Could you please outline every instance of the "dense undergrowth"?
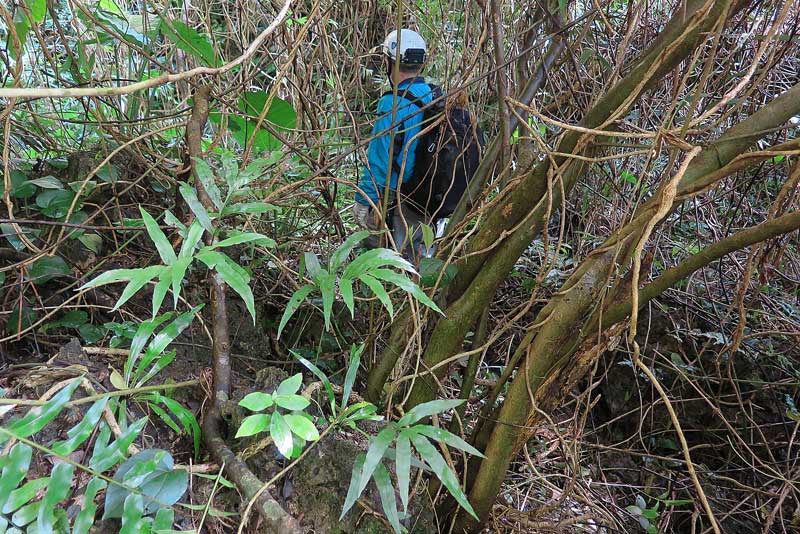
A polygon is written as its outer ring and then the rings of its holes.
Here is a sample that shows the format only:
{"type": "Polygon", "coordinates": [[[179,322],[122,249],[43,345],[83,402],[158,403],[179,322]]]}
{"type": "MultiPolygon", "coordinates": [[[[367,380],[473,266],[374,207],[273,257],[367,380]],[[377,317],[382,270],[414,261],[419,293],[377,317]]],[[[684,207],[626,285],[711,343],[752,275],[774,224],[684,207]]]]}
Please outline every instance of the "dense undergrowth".
{"type": "Polygon", "coordinates": [[[198,3],[28,0],[0,7],[2,206],[0,217],[0,531],[88,532],[90,527],[131,532],[185,531],[456,532],[484,527],[501,532],[790,532],[799,528],[797,434],[800,423],[800,251],[798,245],[800,89],[796,2],[473,2],[278,2],[198,3]],[[432,46],[427,72],[465,102],[492,138],[471,199],[453,217],[436,256],[413,266],[391,247],[369,251],[349,212],[384,72],[370,51],[399,20],[420,30],[432,46]]]}

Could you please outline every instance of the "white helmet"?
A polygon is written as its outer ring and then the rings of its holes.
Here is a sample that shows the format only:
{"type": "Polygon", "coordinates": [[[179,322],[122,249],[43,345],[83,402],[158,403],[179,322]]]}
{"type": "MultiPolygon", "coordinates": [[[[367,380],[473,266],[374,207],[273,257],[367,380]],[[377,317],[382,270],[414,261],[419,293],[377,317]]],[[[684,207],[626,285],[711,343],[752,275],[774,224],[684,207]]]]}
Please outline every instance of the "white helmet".
{"type": "MultiPolygon", "coordinates": [[[[426,44],[422,37],[415,31],[408,29],[402,29],[400,32],[400,49],[399,58],[400,64],[407,65],[420,65],[424,64],[426,57],[426,44]]],[[[393,60],[397,60],[398,36],[398,31],[394,29],[386,38],[383,44],[383,53],[393,60]]]]}

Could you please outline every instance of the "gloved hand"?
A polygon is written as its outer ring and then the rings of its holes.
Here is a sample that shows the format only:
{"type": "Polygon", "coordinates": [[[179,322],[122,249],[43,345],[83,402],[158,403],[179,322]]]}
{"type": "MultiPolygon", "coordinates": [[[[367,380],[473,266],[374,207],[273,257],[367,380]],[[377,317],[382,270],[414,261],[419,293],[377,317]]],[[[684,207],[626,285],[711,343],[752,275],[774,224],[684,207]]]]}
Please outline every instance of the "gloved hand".
{"type": "Polygon", "coordinates": [[[369,222],[370,212],[371,211],[369,206],[365,205],[355,202],[353,206],[353,213],[356,221],[359,226],[366,229],[370,228],[369,222]]]}

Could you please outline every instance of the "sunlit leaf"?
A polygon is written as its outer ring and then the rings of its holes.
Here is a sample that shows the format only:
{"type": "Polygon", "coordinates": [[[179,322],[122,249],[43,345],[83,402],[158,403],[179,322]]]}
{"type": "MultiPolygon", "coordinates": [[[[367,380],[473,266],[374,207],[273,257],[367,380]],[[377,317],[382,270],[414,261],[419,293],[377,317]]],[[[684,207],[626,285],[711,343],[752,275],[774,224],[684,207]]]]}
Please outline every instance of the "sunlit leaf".
{"type": "Polygon", "coordinates": [[[281,454],[285,457],[289,457],[293,446],[293,440],[291,430],[284,418],[279,412],[274,412],[272,415],[270,425],[270,434],[274,443],[281,454]]]}
{"type": "Polygon", "coordinates": [[[307,441],[314,441],[318,440],[320,436],[318,431],[313,422],[303,415],[297,414],[288,414],[283,417],[284,419],[293,433],[307,441]]]}
{"type": "Polygon", "coordinates": [[[280,337],[281,333],[291,317],[299,307],[305,298],[316,288],[308,283],[298,289],[292,296],[287,304],[278,327],[277,337],[280,337]]]}
{"type": "Polygon", "coordinates": [[[398,426],[405,426],[413,424],[422,419],[445,411],[456,407],[464,403],[464,399],[450,400],[441,399],[423,403],[416,406],[404,414],[404,416],[397,422],[398,426]]]}
{"type": "Polygon", "coordinates": [[[177,258],[171,244],[164,233],[150,214],[144,208],[140,206],[140,212],[148,234],[155,245],[160,256],[164,264],[171,265],[175,262],[177,258]]]}
{"type": "Polygon", "coordinates": [[[235,436],[237,438],[245,437],[253,435],[263,431],[269,427],[271,416],[268,414],[259,413],[246,417],[242,422],[235,436]]]}
{"type": "Polygon", "coordinates": [[[244,397],[238,404],[243,407],[251,411],[257,412],[268,408],[274,404],[273,398],[271,394],[260,392],[252,392],[244,397]]]}
{"type": "Polygon", "coordinates": [[[37,527],[39,532],[52,532],[56,518],[55,515],[56,506],[66,498],[71,489],[74,466],[64,462],[58,462],[51,471],[50,480],[47,490],[37,514],[37,527]]]}
{"type": "MultiPolygon", "coordinates": [[[[22,418],[6,426],[7,431],[12,435],[18,438],[26,438],[34,434],[39,431],[59,414],[64,409],[72,394],[80,383],[80,379],[75,379],[55,394],[48,402],[41,406],[34,407],[22,418]]],[[[0,443],[6,442],[9,436],[7,433],[0,433],[0,443]]]]}

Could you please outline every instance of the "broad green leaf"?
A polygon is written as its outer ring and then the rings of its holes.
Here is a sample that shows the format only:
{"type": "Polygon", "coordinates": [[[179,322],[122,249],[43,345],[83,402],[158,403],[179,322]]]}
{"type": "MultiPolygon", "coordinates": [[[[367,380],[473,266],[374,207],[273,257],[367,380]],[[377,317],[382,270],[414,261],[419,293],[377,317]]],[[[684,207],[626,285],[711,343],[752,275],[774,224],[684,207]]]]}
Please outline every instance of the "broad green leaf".
{"type": "Polygon", "coordinates": [[[193,256],[194,250],[201,238],[204,230],[203,226],[197,221],[193,221],[192,225],[189,228],[180,250],[179,254],[179,258],[190,258],[193,256]]]}
{"type": "Polygon", "coordinates": [[[404,414],[397,423],[398,426],[406,426],[411,425],[424,418],[457,407],[466,401],[462,399],[452,400],[446,400],[436,400],[423,403],[416,406],[404,414]]]}
{"type": "Polygon", "coordinates": [[[354,297],[353,292],[353,281],[349,279],[340,279],[339,286],[339,290],[343,300],[351,314],[351,318],[354,317],[355,305],[354,297]]]}
{"type": "Polygon", "coordinates": [[[628,171],[622,171],[620,174],[623,180],[634,185],[635,185],[639,182],[638,181],[637,177],[630,172],[628,171]]]}
{"type": "Polygon", "coordinates": [[[239,203],[227,206],[222,210],[221,214],[222,216],[234,214],[262,214],[279,209],[274,206],[260,202],[250,202],[248,203],[239,203]]]}
{"type": "Polygon", "coordinates": [[[303,415],[295,414],[287,414],[283,418],[293,433],[307,441],[315,441],[319,439],[319,433],[313,422],[303,415]]]}
{"type": "Polygon", "coordinates": [[[278,327],[277,337],[280,337],[281,333],[291,317],[299,307],[305,298],[316,288],[308,283],[297,290],[292,296],[287,304],[278,327]]]}
{"type": "Polygon", "coordinates": [[[310,401],[303,396],[289,394],[291,395],[275,395],[274,398],[276,404],[282,408],[294,411],[303,410],[310,405],[310,401]]]}
{"type": "Polygon", "coordinates": [[[366,230],[362,230],[351,234],[333,253],[329,261],[329,271],[333,273],[337,272],[338,268],[343,265],[350,253],[358,244],[369,236],[370,232],[366,230]]]}
{"type": "Polygon", "coordinates": [[[51,477],[44,477],[29,481],[21,487],[11,492],[0,512],[4,514],[10,514],[33,499],[39,491],[47,487],[51,477]]]}
{"type": "Polygon", "coordinates": [[[216,179],[212,169],[205,161],[199,158],[193,158],[195,163],[195,171],[197,176],[217,210],[222,209],[223,205],[220,191],[216,183],[216,179]]]}
{"type": "Polygon", "coordinates": [[[63,258],[59,256],[43,256],[34,262],[28,269],[28,278],[35,284],[43,284],[56,277],[68,276],[72,274],[71,270],[63,258]]]}
{"type": "Polygon", "coordinates": [[[124,501],[123,510],[121,514],[122,523],[121,525],[120,534],[142,534],[143,529],[142,518],[144,513],[143,496],[131,493],[127,495],[124,501]]]}
{"type": "Polygon", "coordinates": [[[101,236],[97,234],[92,234],[86,233],[81,235],[76,239],[81,243],[88,249],[96,254],[99,254],[102,247],[103,240],[101,236]]]}
{"type": "Polygon", "coordinates": [[[420,281],[423,286],[432,287],[439,281],[440,287],[447,287],[455,277],[458,271],[457,265],[450,264],[445,267],[445,262],[438,258],[433,257],[431,258],[421,258],[419,268],[420,281]],[[444,267],[444,275],[440,276],[444,267]]]}
{"type": "Polygon", "coordinates": [[[370,250],[360,255],[347,266],[342,275],[343,278],[354,279],[367,272],[380,267],[387,266],[395,267],[413,273],[417,272],[413,269],[413,265],[404,259],[396,252],[392,250],[383,248],[379,248],[370,250]]]}
{"type": "Polygon", "coordinates": [[[155,245],[160,256],[164,264],[171,265],[175,262],[177,258],[172,246],[166,236],[151,215],[144,208],[140,206],[140,212],[148,234],[155,245]]]}
{"type": "Polygon", "coordinates": [[[162,17],[161,30],[178,48],[200,60],[205,66],[216,67],[218,63],[215,55],[214,48],[207,38],[181,21],[168,21],[162,17]]]}
{"type": "MultiPolygon", "coordinates": [[[[18,438],[26,438],[34,434],[40,430],[57,416],[64,408],[74,391],[80,383],[80,379],[75,379],[54,395],[46,404],[32,408],[24,417],[6,426],[8,432],[18,438]]],[[[8,434],[2,433],[0,436],[0,443],[5,443],[8,438],[8,434]]]]}
{"type": "Polygon", "coordinates": [[[363,490],[359,489],[361,476],[366,457],[365,453],[359,453],[355,458],[353,467],[351,473],[351,477],[345,501],[339,520],[341,521],[350,509],[355,503],[363,490]]]}
{"type": "Polygon", "coordinates": [[[293,440],[291,430],[284,418],[279,412],[274,412],[272,415],[270,425],[270,434],[274,443],[281,454],[285,457],[289,457],[293,446],[293,440]]]}
{"type": "Polygon", "coordinates": [[[385,513],[396,534],[400,534],[402,531],[397,510],[395,494],[388,471],[384,465],[380,464],[376,467],[373,476],[381,498],[381,502],[385,513]]]}
{"type": "Polygon", "coordinates": [[[303,256],[303,263],[309,275],[312,279],[317,277],[323,270],[321,266],[317,255],[311,252],[305,252],[303,256]]]}
{"type": "Polygon", "coordinates": [[[95,471],[103,472],[118,464],[126,458],[128,448],[140,434],[148,421],[148,417],[143,417],[127,427],[117,439],[107,446],[101,446],[98,451],[96,447],[88,466],[95,471]]]}
{"type": "Polygon", "coordinates": [[[246,417],[242,422],[235,436],[237,438],[250,436],[266,430],[270,424],[271,416],[268,414],[259,413],[246,417]]]}
{"type": "Polygon", "coordinates": [[[328,395],[331,411],[335,413],[335,398],[332,386],[327,376],[314,364],[291,349],[290,352],[299,362],[313,373],[322,383],[328,395]]]}
{"type": "MultiPolygon", "coordinates": [[[[165,505],[170,506],[176,503],[183,495],[188,487],[188,472],[183,469],[174,469],[174,462],[172,456],[166,451],[155,449],[147,449],[136,454],[125,461],[116,472],[114,477],[116,481],[137,489],[144,494],[143,509],[145,514],[151,514],[165,505]]],[[[104,510],[104,519],[112,517],[120,517],[123,505],[123,500],[127,500],[129,491],[122,487],[115,485],[107,489],[104,510]]]]}
{"type": "Polygon", "coordinates": [[[28,504],[16,511],[11,517],[12,523],[19,527],[23,527],[34,521],[37,518],[39,510],[44,503],[41,501],[36,501],[28,504]]]}
{"type": "Polygon", "coordinates": [[[485,456],[478,450],[459,437],[444,429],[435,427],[430,425],[415,425],[414,431],[435,440],[464,451],[470,454],[484,458],[485,456]]]}
{"type": "Polygon", "coordinates": [[[233,235],[215,244],[209,248],[214,248],[230,246],[238,244],[252,242],[272,248],[276,246],[276,242],[272,239],[259,233],[235,232],[233,235]]]}
{"type": "MultiPolygon", "coordinates": [[[[273,97],[266,115],[265,119],[274,125],[280,131],[285,131],[296,127],[297,114],[289,102],[278,97],[273,97]]],[[[267,105],[268,95],[263,91],[249,91],[243,93],[238,103],[238,107],[240,111],[254,119],[258,117],[267,105]]]]}
{"type": "Polygon", "coordinates": [[[244,397],[238,404],[243,407],[251,411],[257,412],[268,408],[274,404],[273,398],[271,394],[260,392],[252,392],[244,397]]]}
{"type": "Polygon", "coordinates": [[[28,181],[31,184],[40,187],[44,189],[64,189],[64,184],[59,180],[53,176],[49,175],[40,178],[28,181]]]}
{"type": "Polygon", "coordinates": [[[391,299],[380,281],[368,274],[362,274],[359,278],[375,295],[386,309],[392,318],[394,311],[391,299]]]}
{"type": "Polygon", "coordinates": [[[479,519],[461,488],[458,480],[453,472],[434,446],[421,434],[411,433],[410,436],[412,443],[422,458],[430,467],[434,473],[460,505],[471,515],[476,519],[479,519]]]}
{"type": "Polygon", "coordinates": [[[182,183],[179,187],[179,192],[197,218],[202,227],[211,234],[213,234],[213,227],[208,213],[199,200],[195,191],[188,183],[182,183]]]}
{"type": "Polygon", "coordinates": [[[384,428],[372,439],[366,457],[361,475],[359,484],[358,495],[362,493],[373,473],[383,457],[385,452],[396,436],[396,431],[392,428],[384,428]]]}
{"type": "Polygon", "coordinates": [[[370,275],[376,278],[390,282],[408,293],[421,303],[439,313],[445,315],[438,307],[425,293],[421,288],[404,275],[395,272],[388,269],[378,269],[369,270],[370,275]]]}
{"type": "MultiPolygon", "coordinates": [[[[0,458],[2,469],[0,473],[0,508],[4,508],[12,493],[27,474],[30,464],[32,456],[32,447],[20,442],[15,445],[8,454],[0,458]]],[[[3,434],[4,439],[8,436],[3,434]]]]}
{"type": "Polygon", "coordinates": [[[98,506],[94,501],[96,495],[100,491],[106,488],[107,484],[104,480],[97,478],[93,478],[86,487],[83,498],[83,506],[74,522],[72,534],[88,534],[89,530],[94,523],[95,516],[98,506]]]}
{"type": "Polygon", "coordinates": [[[361,346],[351,345],[350,359],[346,375],[343,386],[343,391],[341,404],[341,408],[344,409],[349,401],[349,398],[352,391],[359,367],[360,359],[364,349],[363,343],[361,346]]]}
{"type": "Polygon", "coordinates": [[[423,241],[425,245],[426,249],[431,249],[435,238],[433,230],[430,225],[424,224],[421,226],[423,237],[423,241]]]}
{"type": "Polygon", "coordinates": [[[405,431],[402,431],[396,440],[395,454],[396,472],[397,480],[404,512],[407,509],[409,497],[410,477],[411,455],[411,448],[409,439],[405,431]]]}
{"type": "Polygon", "coordinates": [[[286,395],[295,394],[300,388],[302,384],[302,373],[298,373],[282,381],[279,385],[276,391],[276,395],[286,395]]]}
{"type": "Polygon", "coordinates": [[[154,278],[169,270],[167,266],[156,265],[138,269],[132,270],[133,272],[129,282],[121,294],[112,311],[115,311],[137,293],[141,288],[147,284],[154,278]]]}
{"type": "Polygon", "coordinates": [[[234,290],[243,300],[252,318],[254,325],[256,320],[256,315],[254,303],[254,297],[251,289],[249,285],[249,279],[242,276],[240,272],[231,265],[232,262],[223,261],[216,264],[215,268],[226,284],[234,290]]]}
{"type": "Polygon", "coordinates": [[[82,420],[68,431],[68,439],[63,441],[56,442],[51,448],[57,455],[66,456],[70,454],[86,441],[90,436],[98,422],[108,401],[108,397],[104,396],[103,398],[95,402],[85,413],[82,420]]]}
{"type": "MultiPolygon", "coordinates": [[[[41,210],[42,214],[50,218],[59,219],[66,216],[75,196],[74,191],[51,189],[47,189],[38,194],[36,198],[36,204],[41,210]]],[[[81,203],[79,201],[75,208],[78,209],[81,203]]]]}
{"type": "Polygon", "coordinates": [[[57,505],[63,501],[69,493],[72,486],[72,480],[74,469],[73,465],[63,462],[58,462],[53,468],[51,473],[50,480],[47,490],[37,514],[37,525],[39,532],[44,533],[49,532],[53,532],[56,517],[54,512],[57,505]]]}
{"type": "Polygon", "coordinates": [[[164,212],[164,223],[178,229],[183,233],[185,233],[187,228],[168,208],[164,212]]]}
{"type": "MultiPolygon", "coordinates": [[[[24,305],[21,309],[15,305],[14,309],[8,317],[6,324],[6,329],[9,334],[16,334],[30,327],[37,320],[37,316],[34,310],[24,305]]],[[[0,437],[0,444],[2,441],[2,437],[0,437]]]]}
{"type": "Polygon", "coordinates": [[[330,330],[330,321],[332,313],[333,304],[335,299],[335,293],[336,275],[329,273],[323,269],[316,277],[315,280],[321,292],[323,300],[323,311],[326,330],[330,330]]]}

